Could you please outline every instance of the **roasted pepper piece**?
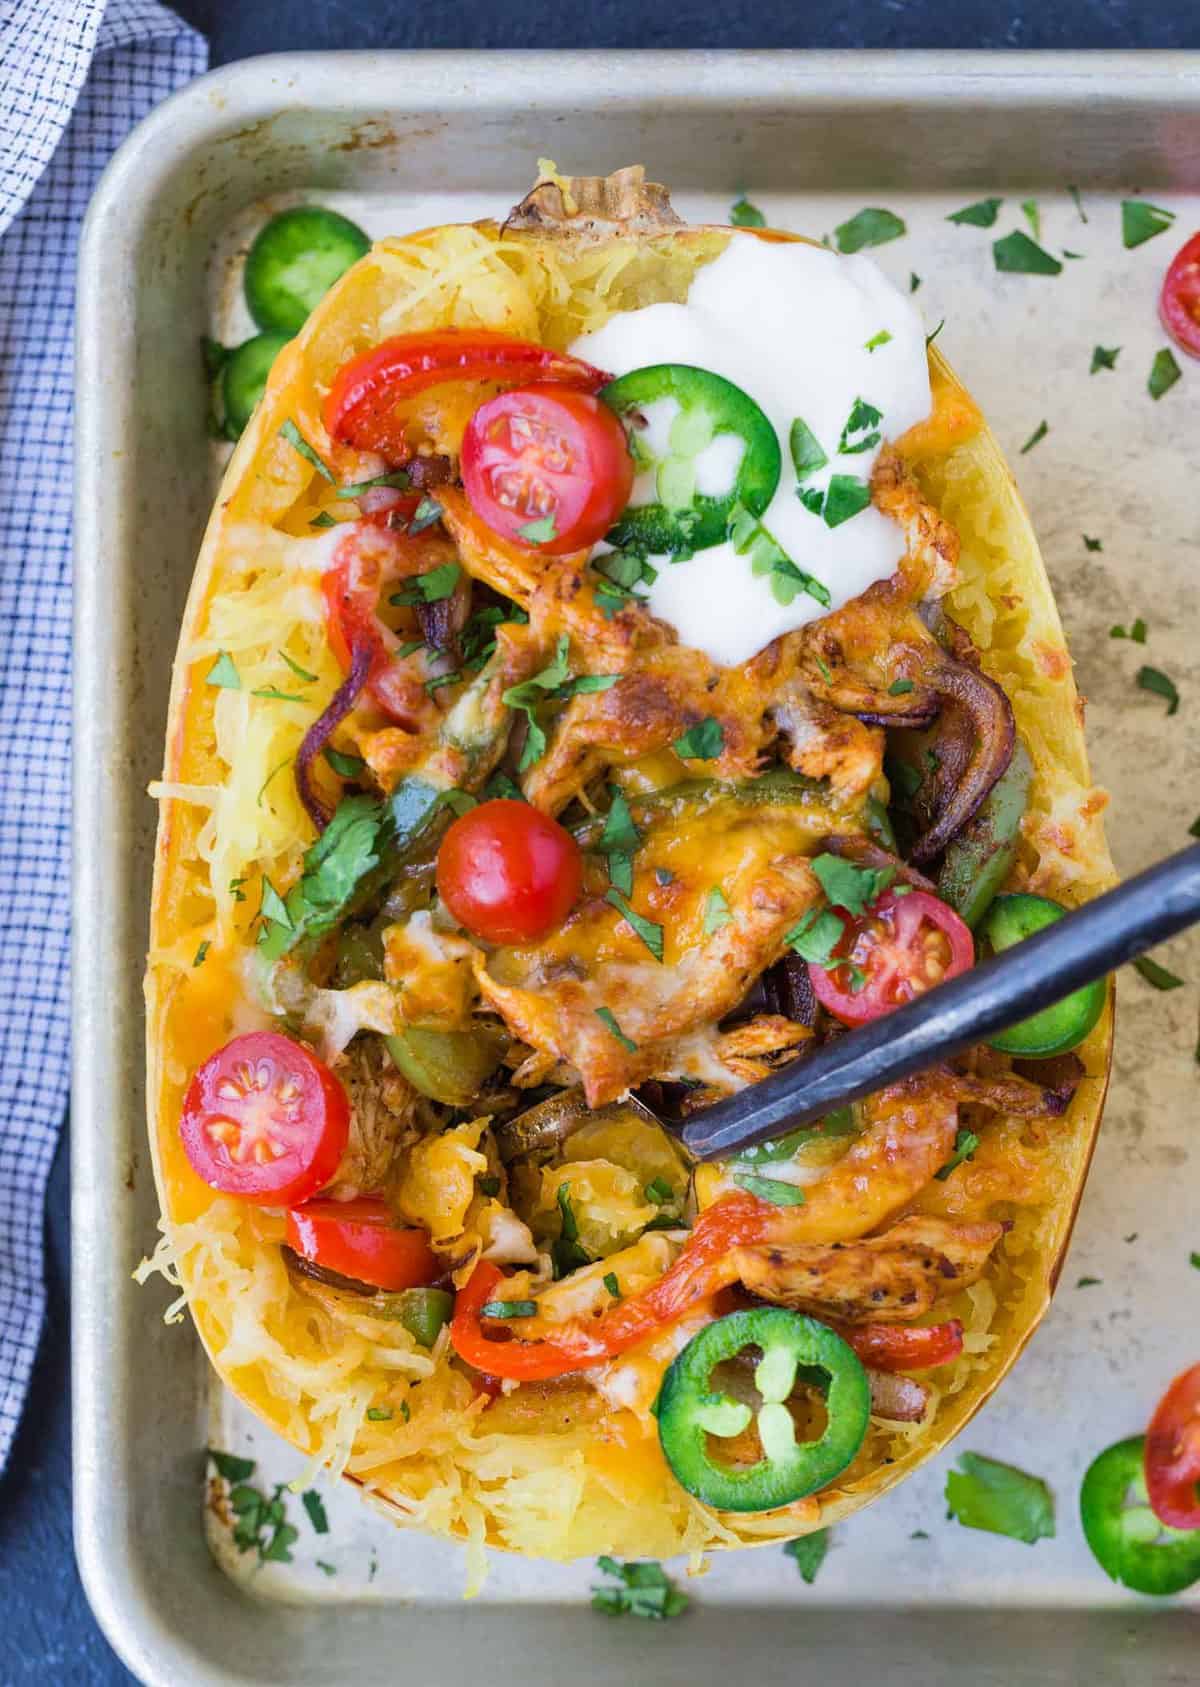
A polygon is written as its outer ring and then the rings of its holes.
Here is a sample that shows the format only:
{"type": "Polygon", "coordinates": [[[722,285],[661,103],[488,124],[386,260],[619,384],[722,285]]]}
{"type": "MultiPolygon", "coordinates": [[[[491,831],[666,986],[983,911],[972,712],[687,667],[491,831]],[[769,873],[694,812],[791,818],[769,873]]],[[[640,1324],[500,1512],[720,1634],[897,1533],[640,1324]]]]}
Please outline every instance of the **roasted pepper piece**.
{"type": "Polygon", "coordinates": [[[499,1064],[503,1050],[503,1041],[498,1035],[484,1028],[446,1031],[412,1026],[385,1038],[386,1045],[398,1070],[421,1094],[452,1107],[467,1107],[499,1064]]]}
{"type": "Polygon", "coordinates": [[[1009,765],[973,818],[947,848],[937,880],[938,895],[956,910],[971,928],[975,930],[1005,880],[1016,857],[1020,825],[1027,803],[1034,770],[1028,754],[1018,739],[1009,765]]]}
{"type": "MultiPolygon", "coordinates": [[[[988,1040],[991,1046],[1009,1054],[1036,1059],[1064,1053],[1082,1042],[1102,1015],[1107,993],[1107,982],[1103,978],[1076,991],[1060,1001],[988,1040]]],[[[1001,952],[1064,916],[1066,910],[1056,902],[1030,893],[1011,893],[996,897],[981,926],[981,939],[995,952],[1001,952]]]]}

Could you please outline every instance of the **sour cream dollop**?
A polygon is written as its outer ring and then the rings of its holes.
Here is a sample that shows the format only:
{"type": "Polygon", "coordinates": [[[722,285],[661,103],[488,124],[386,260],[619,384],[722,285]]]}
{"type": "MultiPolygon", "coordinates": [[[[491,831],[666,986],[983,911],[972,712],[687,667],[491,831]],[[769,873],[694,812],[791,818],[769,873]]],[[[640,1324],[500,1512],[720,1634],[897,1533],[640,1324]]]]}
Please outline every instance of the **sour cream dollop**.
{"type": "MultiPolygon", "coordinates": [[[[841,257],[815,246],[735,235],[721,255],[697,273],[685,304],[663,303],[617,314],[600,330],[575,339],[572,353],[618,376],[652,364],[681,363],[716,372],[750,395],[770,420],[779,438],[783,467],[776,493],[759,519],[793,563],[820,582],[831,595],[828,607],[802,591],[788,605],[778,602],[769,576],[754,576],[749,556],[737,554],[728,539],[682,560],[651,556],[657,576],[647,590],[650,612],[674,626],[681,640],[726,666],[743,663],[776,637],[838,608],[894,572],[906,549],[901,529],[871,505],[833,528],[802,502],[789,448],[793,421],[802,419],[830,459],[824,467],[802,480],[805,493],[825,492],[834,474],[868,482],[883,440],[895,439],[930,414],[931,401],[923,321],[914,305],[864,256],[841,257]],[[838,451],[855,403],[861,399],[880,413],[881,442],[862,452],[838,451]]],[[[722,436],[699,465],[699,489],[716,495],[732,486],[739,455],[722,436]]],[[[634,488],[634,503],[654,498],[652,477],[642,475],[634,488]]],[[[651,444],[669,429],[672,416],[651,416],[651,444]]]]}

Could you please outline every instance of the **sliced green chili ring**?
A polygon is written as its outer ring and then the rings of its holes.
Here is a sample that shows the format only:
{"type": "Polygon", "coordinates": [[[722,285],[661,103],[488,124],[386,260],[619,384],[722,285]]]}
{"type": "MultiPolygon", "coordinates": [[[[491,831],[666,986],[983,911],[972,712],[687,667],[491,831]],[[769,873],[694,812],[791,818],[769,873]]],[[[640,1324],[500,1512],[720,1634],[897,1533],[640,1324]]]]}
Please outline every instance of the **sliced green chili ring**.
{"type": "Polygon", "coordinates": [[[1143,1468],[1145,1436],[1135,1436],[1117,1443],[1100,1453],[1085,1473],[1080,1496],[1081,1518],[1085,1537],[1098,1562],[1110,1578],[1139,1593],[1163,1598],[1181,1592],[1200,1580],[1200,1530],[1180,1531],[1162,1525],[1148,1505],[1143,1468]]]}
{"type": "Polygon", "coordinates": [[[726,1511],[760,1512],[786,1505],[827,1485],[854,1459],[868,1430],[871,1395],[865,1371],[850,1347],[828,1327],[807,1316],[777,1306],[734,1312],[703,1328],[676,1357],[666,1373],[657,1401],[658,1432],[665,1458],[681,1486],[701,1502],[726,1511]],[[806,1381],[814,1377],[825,1396],[827,1420],[823,1434],[811,1441],[798,1441],[787,1403],[799,1374],[806,1381]],[[756,1409],[713,1388],[713,1371],[751,1347],[762,1353],[753,1374],[761,1403],[756,1409]],[[752,1465],[738,1466],[720,1461],[712,1445],[723,1437],[737,1436],[754,1420],[764,1456],[752,1465]]]}
{"type": "Polygon", "coordinates": [[[367,1309],[367,1315],[401,1323],[422,1347],[432,1348],[441,1330],[452,1318],[455,1297],[449,1291],[436,1288],[415,1288],[384,1296],[375,1296],[367,1309]]]}
{"type": "MultiPolygon", "coordinates": [[[[1083,1041],[1099,1020],[1107,997],[1107,982],[1103,978],[1076,991],[1055,1004],[989,1039],[989,1045],[1002,1051],[1025,1058],[1045,1058],[1071,1050],[1083,1041]]],[[[1030,893],[1008,893],[995,898],[980,927],[981,940],[994,952],[1002,952],[1063,917],[1066,911],[1060,904],[1030,893]]]]}
{"type": "Polygon", "coordinates": [[[1006,879],[1016,857],[1022,819],[1026,809],[1034,769],[1027,752],[1018,739],[1008,767],[968,825],[947,846],[937,883],[938,895],[961,916],[972,929],[976,928],[1006,879]]]}
{"type": "Polygon", "coordinates": [[[335,212],[314,205],[289,209],[272,218],[257,234],[247,258],[244,274],[245,299],[258,327],[288,335],[297,333],[314,307],[346,270],[370,249],[370,239],[356,224],[335,212]]]}
{"type": "Polygon", "coordinates": [[[482,1029],[458,1031],[406,1027],[403,1031],[386,1036],[385,1041],[394,1063],[405,1078],[423,1095],[452,1107],[467,1107],[499,1064],[504,1047],[499,1038],[482,1029]]]}
{"type": "Polygon", "coordinates": [[[231,439],[239,437],[263,394],[271,369],[278,354],[289,341],[290,335],[272,332],[260,334],[244,342],[230,352],[221,372],[221,394],[226,432],[231,439]]]}
{"type": "MultiPolygon", "coordinates": [[[[598,394],[624,421],[647,405],[667,399],[675,400],[680,409],[671,431],[682,435],[677,453],[656,462],[658,501],[629,507],[606,538],[618,548],[628,547],[644,555],[686,554],[724,542],[733,506],[739,504],[760,517],[771,502],[781,474],[781,449],[773,425],[755,401],[734,384],[709,371],[682,364],[660,364],[638,369],[613,381],[598,394]],[[728,493],[717,497],[696,491],[694,459],[717,437],[733,434],[743,440],[744,450],[728,493]]],[[[643,455],[649,455],[635,426],[632,435],[643,455]]]]}

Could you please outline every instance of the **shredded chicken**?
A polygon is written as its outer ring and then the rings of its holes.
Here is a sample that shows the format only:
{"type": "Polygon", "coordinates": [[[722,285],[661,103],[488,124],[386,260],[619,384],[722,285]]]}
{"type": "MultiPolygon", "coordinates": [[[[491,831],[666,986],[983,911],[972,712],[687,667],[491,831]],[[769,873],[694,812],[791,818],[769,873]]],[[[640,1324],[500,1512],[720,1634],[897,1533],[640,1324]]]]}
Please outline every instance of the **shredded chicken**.
{"type": "Polygon", "coordinates": [[[926,1315],[942,1293],[972,1284],[979,1278],[1004,1227],[998,1222],[964,1225],[930,1217],[912,1216],[900,1220],[883,1234],[852,1243],[816,1243],[739,1248],[737,1255],[739,1275],[744,1286],[763,1298],[800,1310],[852,1323],[909,1321],[926,1315]]]}
{"type": "Polygon", "coordinates": [[[377,1037],[356,1038],[344,1062],[337,1069],[351,1104],[349,1141],[334,1180],[322,1191],[325,1196],[346,1200],[385,1188],[397,1156],[417,1139],[420,1097],[391,1063],[377,1037]]]}

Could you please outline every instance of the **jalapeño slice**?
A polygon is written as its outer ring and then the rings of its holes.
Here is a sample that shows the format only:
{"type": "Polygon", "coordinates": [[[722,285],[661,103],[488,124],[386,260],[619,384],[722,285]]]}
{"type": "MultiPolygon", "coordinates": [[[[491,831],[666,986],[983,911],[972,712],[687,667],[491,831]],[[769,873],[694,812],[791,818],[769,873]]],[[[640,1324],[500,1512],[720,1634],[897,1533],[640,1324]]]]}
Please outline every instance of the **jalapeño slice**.
{"type": "Polygon", "coordinates": [[[1114,1580],[1141,1594],[1164,1597],[1180,1592],[1200,1580],[1200,1530],[1178,1531],[1163,1525],[1149,1507],[1143,1471],[1145,1436],[1135,1436],[1114,1444],[1096,1457],[1085,1475],[1080,1497],[1081,1520],[1088,1544],[1103,1569],[1114,1580]]]}
{"type": "Polygon", "coordinates": [[[654,470],[656,500],[629,506],[607,537],[611,544],[647,555],[683,555],[724,542],[733,507],[740,504],[758,517],[767,509],[779,482],[782,456],[774,427],[756,402],[736,385],[709,371],[683,364],[660,364],[637,369],[613,381],[598,394],[626,424],[633,458],[641,470],[654,470]],[[657,453],[646,434],[662,435],[662,428],[645,426],[647,410],[666,401],[675,407],[666,429],[666,449],[657,453]],[[733,452],[710,454],[710,448],[723,436],[741,444],[735,467],[733,452]]]}
{"type": "Polygon", "coordinates": [[[298,206],[273,216],[257,235],[248,254],[244,275],[244,290],[249,309],[259,328],[289,335],[297,333],[317,303],[348,268],[370,249],[370,238],[354,223],[337,213],[319,206],[298,206]]]}
{"type": "MultiPolygon", "coordinates": [[[[989,1039],[989,1046],[1023,1058],[1045,1058],[1074,1049],[1092,1030],[1102,1014],[1107,994],[1107,981],[1102,978],[1071,993],[1062,1000],[989,1039]]],[[[1054,901],[1031,893],[1010,893],[995,897],[979,929],[984,943],[994,952],[1000,953],[1064,916],[1066,909],[1054,901]]]]}
{"type": "Polygon", "coordinates": [[[676,1357],[665,1375],[657,1406],[659,1436],[665,1458],[679,1483],[701,1502],[726,1511],[759,1512],[782,1507],[827,1485],[853,1460],[866,1434],[870,1412],[870,1391],[865,1371],[851,1348],[832,1329],[802,1314],[778,1306],[734,1312],[703,1328],[676,1357]],[[799,1439],[788,1403],[800,1374],[801,1381],[813,1381],[825,1398],[826,1424],[821,1434],[811,1441],[799,1439]],[[761,1403],[756,1409],[723,1391],[712,1373],[747,1349],[757,1349],[760,1355],[752,1374],[761,1403]],[[754,1423],[762,1456],[747,1464],[725,1459],[720,1454],[720,1441],[740,1436],[754,1423]]]}
{"type": "Polygon", "coordinates": [[[288,342],[288,335],[273,333],[261,333],[244,342],[232,351],[224,365],[221,378],[221,387],[227,433],[231,439],[239,437],[263,394],[275,358],[288,342]]]}

